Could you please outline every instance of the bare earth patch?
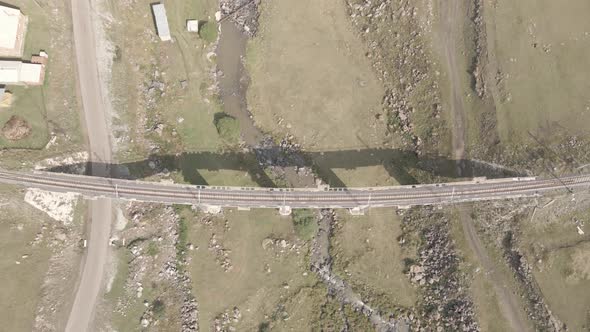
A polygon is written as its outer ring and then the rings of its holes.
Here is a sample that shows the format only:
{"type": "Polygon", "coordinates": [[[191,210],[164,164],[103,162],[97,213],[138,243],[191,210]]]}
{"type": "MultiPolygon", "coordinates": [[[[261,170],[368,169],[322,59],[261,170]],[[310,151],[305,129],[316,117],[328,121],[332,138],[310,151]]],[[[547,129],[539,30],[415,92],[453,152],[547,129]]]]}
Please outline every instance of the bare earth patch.
{"type": "Polygon", "coordinates": [[[25,202],[49,215],[50,217],[67,225],[73,221],[73,214],[79,195],[72,193],[59,193],[46,191],[38,189],[28,189],[25,195],[25,202]]]}

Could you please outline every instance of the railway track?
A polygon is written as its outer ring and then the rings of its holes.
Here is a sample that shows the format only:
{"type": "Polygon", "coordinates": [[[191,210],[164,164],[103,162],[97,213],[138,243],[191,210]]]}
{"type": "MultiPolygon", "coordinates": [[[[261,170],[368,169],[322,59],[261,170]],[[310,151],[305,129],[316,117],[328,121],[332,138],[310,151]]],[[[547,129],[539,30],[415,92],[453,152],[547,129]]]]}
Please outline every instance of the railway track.
{"type": "Polygon", "coordinates": [[[490,180],[481,179],[468,182],[463,182],[423,185],[367,188],[272,188],[201,186],[137,181],[89,176],[42,172],[20,172],[0,170],[0,182],[58,192],[69,192],[76,193],[89,197],[106,197],[127,200],[134,200],[175,204],[183,204],[246,208],[356,208],[445,204],[461,202],[535,196],[552,191],[590,188],[590,175],[575,175],[558,178],[545,179],[529,178],[513,178],[490,180]]]}

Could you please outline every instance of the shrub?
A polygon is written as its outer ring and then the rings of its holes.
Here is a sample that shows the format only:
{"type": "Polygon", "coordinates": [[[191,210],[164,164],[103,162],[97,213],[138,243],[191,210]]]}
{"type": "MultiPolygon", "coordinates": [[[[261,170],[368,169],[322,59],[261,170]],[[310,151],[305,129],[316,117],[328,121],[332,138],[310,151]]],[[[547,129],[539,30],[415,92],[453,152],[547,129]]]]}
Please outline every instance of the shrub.
{"type": "Polygon", "coordinates": [[[209,43],[213,42],[217,39],[218,33],[218,29],[217,24],[216,22],[206,21],[199,29],[199,36],[204,40],[209,43]]]}
{"type": "Polygon", "coordinates": [[[305,209],[297,209],[292,211],[292,218],[294,226],[295,231],[299,238],[304,240],[308,240],[312,238],[315,233],[317,229],[316,215],[313,210],[305,209]]]}
{"type": "Polygon", "coordinates": [[[165,305],[163,301],[159,299],[155,299],[152,304],[153,308],[153,312],[156,317],[162,317],[164,313],[165,307],[165,305]]]}
{"type": "Polygon", "coordinates": [[[216,113],[214,119],[214,123],[219,134],[222,139],[228,143],[232,144],[236,144],[239,140],[240,134],[240,130],[239,121],[235,118],[225,113],[216,113]]]}

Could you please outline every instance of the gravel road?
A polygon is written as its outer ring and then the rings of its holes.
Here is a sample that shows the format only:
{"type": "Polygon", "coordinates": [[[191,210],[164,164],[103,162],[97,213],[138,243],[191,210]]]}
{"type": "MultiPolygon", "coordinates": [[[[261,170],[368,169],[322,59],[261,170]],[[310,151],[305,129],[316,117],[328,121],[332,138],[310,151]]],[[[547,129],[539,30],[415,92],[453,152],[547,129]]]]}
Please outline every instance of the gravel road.
{"type": "MultiPolygon", "coordinates": [[[[92,174],[104,176],[110,172],[106,164],[112,161],[112,151],[107,119],[105,113],[108,108],[104,101],[99,78],[99,71],[96,50],[96,36],[92,21],[92,5],[90,0],[83,1],[71,0],[74,37],[77,64],[79,92],[82,100],[90,150],[90,161],[100,161],[102,166],[93,167],[92,174]]],[[[88,246],[81,277],[77,286],[77,290],[73,306],[70,313],[66,327],[66,331],[76,332],[89,330],[95,313],[95,307],[101,291],[105,265],[108,253],[108,242],[112,218],[112,204],[110,199],[99,199],[90,202],[90,218],[88,246]]]]}

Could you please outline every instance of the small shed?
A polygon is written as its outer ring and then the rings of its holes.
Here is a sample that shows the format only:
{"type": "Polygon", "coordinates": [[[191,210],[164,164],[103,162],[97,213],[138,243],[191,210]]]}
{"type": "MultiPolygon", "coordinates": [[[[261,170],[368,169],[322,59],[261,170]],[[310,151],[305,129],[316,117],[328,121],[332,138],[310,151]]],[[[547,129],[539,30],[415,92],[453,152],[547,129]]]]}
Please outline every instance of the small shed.
{"type": "Polygon", "coordinates": [[[191,19],[186,21],[187,31],[192,32],[199,32],[199,22],[200,21],[191,19]]]}
{"type": "Polygon", "coordinates": [[[167,41],[171,40],[171,35],[166,13],[166,9],[162,3],[153,3],[151,5],[157,32],[158,35],[162,41],[167,41]]]}

